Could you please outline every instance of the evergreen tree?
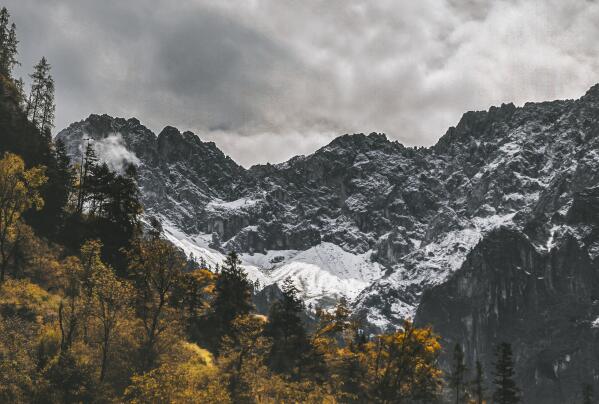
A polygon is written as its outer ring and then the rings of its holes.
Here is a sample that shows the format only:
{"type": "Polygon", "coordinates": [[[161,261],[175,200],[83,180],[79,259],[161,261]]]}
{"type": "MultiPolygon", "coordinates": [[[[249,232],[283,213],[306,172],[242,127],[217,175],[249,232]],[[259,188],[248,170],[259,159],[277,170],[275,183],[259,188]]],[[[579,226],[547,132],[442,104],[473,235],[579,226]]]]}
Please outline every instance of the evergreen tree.
{"type": "Polygon", "coordinates": [[[42,58],[39,63],[34,66],[34,71],[30,76],[32,80],[31,90],[26,112],[28,117],[36,127],[42,129],[44,113],[45,102],[48,98],[47,95],[49,83],[52,82],[52,93],[53,91],[53,82],[50,75],[50,66],[45,57],[42,58]]]}
{"type": "Polygon", "coordinates": [[[54,126],[55,110],[54,95],[55,89],[53,77],[50,75],[48,75],[42,96],[43,96],[42,102],[41,113],[40,130],[43,132],[50,131],[54,126]]]}
{"type": "Polygon", "coordinates": [[[6,77],[11,77],[13,67],[18,64],[16,57],[18,52],[17,48],[18,42],[16,35],[16,27],[14,23],[10,25],[10,15],[7,9],[4,6],[0,11],[0,73],[6,77]]]}
{"type": "Polygon", "coordinates": [[[16,103],[20,110],[25,110],[26,106],[25,84],[22,78],[19,78],[14,81],[15,85],[16,93],[16,103]]]}
{"type": "Polygon", "coordinates": [[[511,404],[520,402],[520,392],[514,380],[514,376],[515,374],[511,346],[509,343],[501,342],[496,349],[496,358],[494,378],[493,382],[496,387],[493,396],[494,402],[498,404],[511,404]]]}
{"type": "Polygon", "coordinates": [[[475,378],[472,382],[472,387],[474,398],[476,404],[484,404],[484,396],[485,392],[483,374],[481,362],[477,360],[476,363],[476,373],[475,378]]]}
{"type": "Polygon", "coordinates": [[[452,388],[455,399],[455,403],[458,404],[466,401],[466,393],[465,389],[466,385],[465,380],[467,369],[464,362],[464,354],[460,344],[456,343],[454,350],[453,361],[451,372],[449,376],[449,386],[452,388]]]}
{"type": "Polygon", "coordinates": [[[209,319],[210,327],[209,334],[210,344],[213,349],[217,349],[222,337],[231,334],[231,324],[236,317],[247,314],[253,309],[252,298],[252,282],[248,280],[247,275],[241,266],[241,263],[235,251],[230,252],[222,266],[215,284],[215,295],[209,319]]]}
{"type": "Polygon", "coordinates": [[[87,143],[84,154],[82,152],[81,160],[78,171],[79,171],[77,186],[78,188],[78,194],[76,208],[76,213],[80,215],[83,211],[87,196],[90,191],[90,183],[93,183],[93,179],[92,175],[95,171],[98,160],[93,147],[90,143],[87,143]]]}
{"type": "Polygon", "coordinates": [[[269,362],[270,366],[274,371],[292,374],[300,370],[306,357],[310,349],[310,343],[300,316],[304,310],[304,305],[302,301],[299,297],[299,292],[292,282],[289,278],[284,281],[281,298],[271,306],[269,314],[269,320],[265,328],[265,336],[272,338],[272,345],[269,356],[269,362]]]}
{"type": "Polygon", "coordinates": [[[66,207],[73,189],[74,176],[66,150],[65,146],[61,141],[57,141],[50,150],[50,154],[45,163],[48,180],[41,190],[45,203],[42,211],[30,211],[27,216],[27,221],[44,235],[49,236],[56,236],[60,234],[65,225],[66,213],[66,207]]]}

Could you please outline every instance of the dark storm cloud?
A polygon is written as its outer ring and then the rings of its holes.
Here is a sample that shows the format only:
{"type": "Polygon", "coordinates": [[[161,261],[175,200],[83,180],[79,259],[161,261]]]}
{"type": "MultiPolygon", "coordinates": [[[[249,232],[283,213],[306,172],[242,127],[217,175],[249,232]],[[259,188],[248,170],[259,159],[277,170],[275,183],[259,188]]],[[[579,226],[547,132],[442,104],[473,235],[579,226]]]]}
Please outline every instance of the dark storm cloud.
{"type": "Polygon", "coordinates": [[[42,54],[49,57],[57,83],[57,129],[97,112],[120,116],[135,116],[156,131],[168,124],[195,131],[202,139],[213,140],[242,164],[283,160],[295,154],[310,152],[341,133],[381,131],[409,145],[430,145],[468,109],[485,109],[497,103],[577,97],[599,79],[598,4],[594,1],[566,0],[464,0],[376,1],[316,0],[297,2],[274,0],[126,0],[4,0],[18,26],[23,76],[42,54]]]}

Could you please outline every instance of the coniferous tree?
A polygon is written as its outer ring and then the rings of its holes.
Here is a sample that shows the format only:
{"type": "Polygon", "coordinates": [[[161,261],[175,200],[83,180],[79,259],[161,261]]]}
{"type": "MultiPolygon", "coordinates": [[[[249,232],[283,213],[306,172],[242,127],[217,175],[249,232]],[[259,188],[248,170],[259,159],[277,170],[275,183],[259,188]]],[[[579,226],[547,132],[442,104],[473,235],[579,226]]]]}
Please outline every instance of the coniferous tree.
{"type": "Polygon", "coordinates": [[[18,64],[16,57],[18,52],[17,48],[18,42],[16,35],[16,27],[14,23],[10,25],[10,15],[7,9],[4,6],[0,11],[0,73],[6,77],[11,77],[13,67],[18,64]]]}
{"type": "Polygon", "coordinates": [[[50,131],[54,126],[55,110],[54,95],[55,89],[53,77],[49,74],[46,80],[45,85],[42,96],[43,97],[42,102],[41,112],[40,129],[43,132],[50,131]]]}
{"type": "Polygon", "coordinates": [[[93,147],[89,142],[86,146],[85,151],[82,155],[80,164],[78,170],[78,180],[77,184],[78,190],[78,194],[76,208],[76,213],[79,214],[83,213],[84,206],[90,191],[90,184],[93,180],[92,174],[94,173],[98,160],[93,147]]]}
{"type": "Polygon", "coordinates": [[[50,70],[50,66],[45,57],[42,57],[39,63],[34,66],[34,71],[30,76],[32,80],[31,90],[26,111],[28,117],[36,127],[42,129],[45,103],[47,99],[47,95],[48,86],[51,81],[50,70]]]}
{"type": "Polygon", "coordinates": [[[282,289],[282,297],[270,307],[269,320],[265,328],[265,335],[272,339],[272,346],[269,355],[269,362],[270,366],[274,371],[292,374],[301,368],[308,352],[310,349],[310,344],[303,324],[300,316],[304,309],[304,305],[302,301],[299,297],[299,292],[292,282],[289,278],[284,281],[282,289]]]}
{"type": "Polygon", "coordinates": [[[63,142],[58,141],[53,144],[45,164],[48,180],[41,190],[45,203],[43,209],[38,212],[31,212],[27,215],[27,219],[30,224],[47,236],[56,236],[60,234],[65,225],[66,211],[70,196],[73,190],[74,180],[74,174],[63,142]]]}
{"type": "Polygon", "coordinates": [[[215,295],[209,319],[211,329],[209,338],[213,349],[217,349],[222,337],[230,334],[232,321],[239,316],[247,314],[253,310],[252,297],[252,284],[247,275],[241,266],[241,262],[235,251],[230,252],[222,266],[215,284],[215,295]]]}
{"type": "Polygon", "coordinates": [[[465,401],[466,397],[466,393],[465,389],[466,385],[465,381],[465,377],[467,370],[464,360],[464,354],[460,344],[456,343],[454,350],[452,368],[449,377],[449,386],[453,389],[454,401],[457,404],[465,401]]]}
{"type": "Polygon", "coordinates": [[[476,372],[474,380],[472,382],[472,388],[474,399],[476,404],[484,404],[484,397],[485,393],[484,382],[482,367],[481,363],[477,359],[476,364],[476,372]]]}
{"type": "Polygon", "coordinates": [[[515,373],[512,355],[511,344],[503,342],[496,347],[496,358],[494,378],[493,382],[496,386],[493,395],[494,402],[498,404],[512,404],[520,402],[520,392],[514,380],[515,373]]]}
{"type": "Polygon", "coordinates": [[[24,110],[26,109],[26,105],[25,84],[22,78],[17,78],[19,79],[14,80],[16,91],[16,103],[19,108],[19,109],[24,110]]]}

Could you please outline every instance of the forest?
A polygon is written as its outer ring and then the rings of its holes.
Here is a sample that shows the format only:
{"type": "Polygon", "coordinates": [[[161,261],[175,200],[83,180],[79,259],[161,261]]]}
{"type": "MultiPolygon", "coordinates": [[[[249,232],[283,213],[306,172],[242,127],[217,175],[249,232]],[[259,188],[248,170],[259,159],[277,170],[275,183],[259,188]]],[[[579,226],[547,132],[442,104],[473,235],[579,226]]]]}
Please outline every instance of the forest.
{"type": "Polygon", "coordinates": [[[24,81],[13,77],[13,69],[18,63],[18,39],[7,8],[0,10],[0,402],[13,403],[375,403],[519,403],[519,390],[515,384],[510,344],[504,343],[497,347],[496,373],[484,376],[480,368],[466,369],[460,344],[453,347],[453,365],[443,370],[437,360],[444,347],[432,328],[417,328],[407,321],[402,328],[378,335],[366,335],[364,322],[352,313],[350,304],[342,298],[333,310],[307,310],[295,285],[289,279],[281,286],[281,294],[265,315],[257,313],[253,303],[254,285],[247,277],[235,252],[230,251],[225,262],[213,269],[188,257],[164,238],[159,221],[143,217],[134,165],[116,174],[96,156],[93,147],[82,145],[80,161],[70,161],[63,144],[52,140],[55,88],[48,59],[42,58],[33,68],[30,91],[26,95],[24,81]]]}

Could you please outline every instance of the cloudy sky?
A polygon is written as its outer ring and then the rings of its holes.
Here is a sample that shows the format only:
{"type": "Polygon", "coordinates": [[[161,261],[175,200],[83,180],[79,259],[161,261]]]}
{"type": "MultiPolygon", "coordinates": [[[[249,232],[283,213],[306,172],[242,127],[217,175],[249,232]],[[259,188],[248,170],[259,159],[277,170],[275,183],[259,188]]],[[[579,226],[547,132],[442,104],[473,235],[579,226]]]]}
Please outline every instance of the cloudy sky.
{"type": "Polygon", "coordinates": [[[235,0],[3,0],[17,24],[22,65],[18,72],[25,77],[42,54],[52,63],[57,89],[57,130],[92,113],[106,113],[127,118],[134,116],[156,132],[167,124],[194,131],[204,140],[212,140],[234,159],[246,166],[258,162],[279,162],[297,154],[309,153],[343,133],[381,131],[407,145],[432,145],[450,125],[455,125],[463,112],[512,101],[516,103],[562,98],[577,98],[599,79],[599,2],[592,0],[376,0],[235,0]]]}

